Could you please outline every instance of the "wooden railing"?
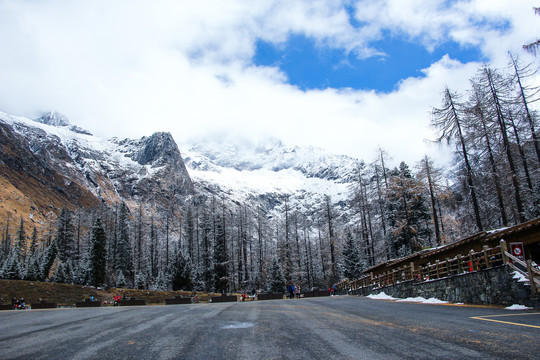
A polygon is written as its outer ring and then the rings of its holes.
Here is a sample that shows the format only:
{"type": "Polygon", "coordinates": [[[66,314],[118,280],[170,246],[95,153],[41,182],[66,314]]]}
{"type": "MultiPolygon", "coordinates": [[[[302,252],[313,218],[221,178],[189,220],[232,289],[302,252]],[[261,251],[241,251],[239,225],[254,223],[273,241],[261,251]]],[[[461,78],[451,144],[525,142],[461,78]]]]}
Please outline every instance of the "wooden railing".
{"type": "MultiPolygon", "coordinates": [[[[370,286],[380,287],[392,285],[402,282],[409,281],[423,282],[440,279],[451,276],[468,273],[509,263],[508,258],[514,261],[518,260],[506,251],[506,243],[502,239],[499,246],[492,248],[484,246],[482,251],[476,252],[472,250],[466,255],[459,254],[452,258],[447,258],[443,260],[437,260],[433,263],[428,263],[421,266],[417,266],[412,262],[408,265],[395,268],[390,268],[382,273],[375,275],[372,273],[367,274],[360,278],[355,280],[345,280],[335,285],[338,291],[352,291],[370,286]]],[[[532,290],[540,289],[540,271],[532,267],[529,260],[527,264],[520,261],[524,267],[529,271],[528,278],[532,279],[531,284],[532,290]]]]}
{"type": "Polygon", "coordinates": [[[501,244],[501,248],[503,248],[503,253],[506,260],[506,263],[523,276],[528,278],[531,288],[532,293],[540,292],[540,270],[539,270],[532,266],[532,261],[528,260],[525,262],[514,256],[510,253],[506,251],[505,244],[501,244]]]}

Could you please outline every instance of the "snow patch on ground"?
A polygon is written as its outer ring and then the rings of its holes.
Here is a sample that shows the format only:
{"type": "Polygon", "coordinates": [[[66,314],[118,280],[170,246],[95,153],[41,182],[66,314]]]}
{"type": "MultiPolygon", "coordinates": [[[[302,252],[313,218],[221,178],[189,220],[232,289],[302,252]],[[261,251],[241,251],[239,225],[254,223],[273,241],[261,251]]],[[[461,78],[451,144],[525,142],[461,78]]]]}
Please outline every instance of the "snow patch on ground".
{"type": "Polygon", "coordinates": [[[532,309],[531,307],[527,307],[523,305],[515,304],[514,304],[510,306],[505,308],[507,310],[528,310],[532,309]]]}
{"type": "Polygon", "coordinates": [[[517,271],[514,271],[513,275],[513,279],[517,280],[519,282],[523,282],[523,283],[527,282],[528,284],[529,280],[526,276],[525,276],[517,271]]]}
{"type": "Polygon", "coordinates": [[[448,303],[448,302],[433,298],[426,299],[422,297],[414,297],[416,298],[411,298],[399,299],[396,301],[401,302],[418,302],[428,304],[439,304],[448,303]]]}
{"type": "Polygon", "coordinates": [[[386,293],[382,292],[378,294],[373,294],[366,296],[372,299],[383,300],[397,300],[397,299],[385,294],[386,293]]]}
{"type": "Polygon", "coordinates": [[[428,304],[441,304],[448,303],[448,302],[433,298],[426,299],[422,297],[408,298],[403,299],[391,297],[383,292],[382,292],[378,294],[372,294],[367,296],[368,298],[380,300],[394,300],[400,302],[416,302],[428,304]]]}

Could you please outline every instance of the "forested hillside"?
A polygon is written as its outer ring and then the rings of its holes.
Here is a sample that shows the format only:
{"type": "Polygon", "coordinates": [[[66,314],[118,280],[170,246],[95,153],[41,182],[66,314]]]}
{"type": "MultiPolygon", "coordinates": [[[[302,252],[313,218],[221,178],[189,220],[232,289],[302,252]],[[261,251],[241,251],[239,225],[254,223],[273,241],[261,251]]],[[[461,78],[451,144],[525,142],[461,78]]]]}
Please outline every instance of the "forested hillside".
{"type": "MultiPolygon", "coordinates": [[[[0,246],[0,277],[7,279],[45,280],[68,283],[157,289],[198,290],[221,292],[258,289],[277,291],[288,283],[300,285],[304,289],[328,286],[345,277],[356,278],[369,266],[427,248],[452,242],[476,232],[508,226],[540,216],[540,147],[538,129],[536,70],[532,65],[523,65],[513,56],[507,68],[495,69],[486,65],[478,69],[467,93],[457,93],[446,87],[442,93],[441,104],[433,107],[432,125],[438,132],[437,142],[448,142],[455,148],[451,169],[440,168],[427,156],[413,164],[388,165],[396,162],[381,147],[375,160],[367,161],[330,157],[326,166],[301,165],[293,159],[301,151],[287,152],[288,162],[272,161],[271,171],[282,175],[296,171],[312,181],[349,187],[347,196],[338,198],[332,188],[324,191],[274,190],[259,194],[245,188],[224,187],[207,176],[209,169],[217,169],[219,157],[194,156],[187,162],[187,173],[198,173],[193,182],[186,173],[171,182],[174,175],[167,169],[167,157],[160,156],[177,148],[170,136],[162,135],[135,142],[116,141],[137,164],[125,172],[120,171],[121,161],[108,169],[100,155],[92,155],[92,161],[78,157],[75,163],[87,172],[78,178],[77,188],[84,188],[99,198],[106,192],[112,195],[97,205],[75,206],[75,202],[53,210],[54,217],[37,221],[26,213],[7,211],[1,225],[0,246]],[[113,173],[116,179],[105,186],[92,185],[92,166],[101,171],[100,182],[106,183],[113,173]],[[158,145],[163,138],[172,143],[163,150],[158,145]],[[140,151],[128,146],[145,146],[140,151]]],[[[230,165],[241,176],[261,169],[256,163],[230,165]]],[[[173,152],[176,169],[185,169],[179,153],[173,152]]],[[[220,169],[211,176],[224,172],[226,162],[221,158],[220,169]]]]}

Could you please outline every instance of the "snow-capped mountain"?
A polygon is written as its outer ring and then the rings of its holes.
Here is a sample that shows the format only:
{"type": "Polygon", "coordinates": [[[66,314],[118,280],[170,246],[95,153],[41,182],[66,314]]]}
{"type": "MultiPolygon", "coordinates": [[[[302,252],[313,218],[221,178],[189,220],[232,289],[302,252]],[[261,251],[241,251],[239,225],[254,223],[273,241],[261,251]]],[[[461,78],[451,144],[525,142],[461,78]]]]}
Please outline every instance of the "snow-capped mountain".
{"type": "Polygon", "coordinates": [[[286,198],[292,208],[319,207],[326,195],[331,197],[331,201],[344,203],[350,196],[350,191],[358,161],[348,156],[330,154],[321,149],[313,147],[286,147],[280,140],[270,139],[255,144],[244,139],[229,140],[226,143],[214,140],[203,140],[193,144],[182,144],[184,159],[194,183],[201,187],[223,195],[239,202],[259,202],[269,210],[283,203],[286,198]]]}
{"type": "Polygon", "coordinates": [[[287,147],[276,139],[255,143],[244,140],[228,141],[207,140],[181,146],[183,157],[170,133],[158,133],[139,139],[102,139],[70,123],[66,117],[54,111],[34,120],[0,113],[0,137],[2,141],[0,152],[1,180],[9,191],[0,192],[0,212],[30,213],[32,218],[42,220],[62,207],[92,207],[104,202],[111,204],[123,200],[133,209],[140,205],[152,212],[165,212],[171,209],[181,209],[187,198],[196,194],[205,197],[213,196],[239,203],[262,206],[269,211],[277,209],[286,201],[293,208],[309,211],[322,206],[326,195],[344,207],[349,196],[358,160],[345,156],[333,155],[315,147],[287,147]]]}
{"type": "Polygon", "coordinates": [[[67,118],[57,113],[49,113],[35,120],[0,113],[0,164],[1,174],[0,179],[5,185],[2,194],[0,212],[21,213],[39,221],[63,207],[92,207],[104,202],[111,204],[123,200],[132,208],[141,205],[154,211],[173,209],[182,204],[185,197],[193,193],[193,186],[177,146],[169,133],[158,133],[136,140],[101,139],[69,123],[67,118]]]}

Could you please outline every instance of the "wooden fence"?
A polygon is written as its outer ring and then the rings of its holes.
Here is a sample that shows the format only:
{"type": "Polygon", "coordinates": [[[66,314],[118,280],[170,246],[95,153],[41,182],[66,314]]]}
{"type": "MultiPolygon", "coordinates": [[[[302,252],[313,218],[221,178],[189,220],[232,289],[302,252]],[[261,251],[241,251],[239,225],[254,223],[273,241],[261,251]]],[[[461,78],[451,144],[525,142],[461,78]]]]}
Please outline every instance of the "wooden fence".
{"type": "Polygon", "coordinates": [[[463,255],[459,254],[451,259],[437,260],[433,263],[429,263],[419,266],[415,266],[413,262],[406,266],[390,268],[386,271],[377,275],[370,273],[358,279],[352,281],[347,279],[335,285],[337,290],[344,292],[352,291],[366,287],[371,286],[378,288],[388,286],[407,281],[423,282],[440,279],[451,276],[468,273],[501,265],[508,264],[517,271],[529,278],[533,293],[540,289],[540,271],[533,267],[530,260],[526,263],[521,261],[508,253],[505,241],[501,240],[500,245],[492,248],[484,246],[482,251],[476,252],[472,250],[467,254],[463,255]],[[520,265],[524,269],[520,269],[516,264],[520,265]]]}

